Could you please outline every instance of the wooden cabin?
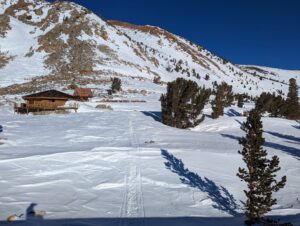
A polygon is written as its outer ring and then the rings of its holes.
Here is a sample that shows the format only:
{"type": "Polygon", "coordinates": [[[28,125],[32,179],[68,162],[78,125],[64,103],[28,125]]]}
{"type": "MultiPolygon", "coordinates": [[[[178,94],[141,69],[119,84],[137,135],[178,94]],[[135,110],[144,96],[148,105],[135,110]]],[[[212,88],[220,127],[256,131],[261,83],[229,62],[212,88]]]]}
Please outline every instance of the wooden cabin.
{"type": "Polygon", "coordinates": [[[75,111],[78,109],[78,105],[70,106],[66,107],[65,105],[67,101],[73,99],[73,96],[56,90],[50,90],[46,91],[28,95],[21,97],[27,102],[20,105],[21,106],[15,105],[15,112],[22,113],[36,112],[45,111],[50,111],[63,110],[74,109],[75,111]]]}
{"type": "Polygon", "coordinates": [[[76,88],[73,95],[76,100],[84,101],[88,101],[90,97],[91,99],[93,96],[93,94],[90,88],[76,88]]]}

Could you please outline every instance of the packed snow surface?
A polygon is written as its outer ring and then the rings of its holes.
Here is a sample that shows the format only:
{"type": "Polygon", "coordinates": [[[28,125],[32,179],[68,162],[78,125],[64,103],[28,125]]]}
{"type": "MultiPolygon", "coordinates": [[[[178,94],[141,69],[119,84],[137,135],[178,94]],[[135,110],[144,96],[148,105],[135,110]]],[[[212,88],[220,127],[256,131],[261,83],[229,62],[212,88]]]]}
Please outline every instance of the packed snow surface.
{"type": "MultiPolygon", "coordinates": [[[[160,110],[159,101],[150,103],[114,103],[112,111],[95,110],[92,103],[82,103],[80,112],[63,115],[52,114],[39,116],[27,115],[14,115],[8,107],[0,107],[0,121],[4,128],[4,132],[1,136],[0,155],[0,186],[1,190],[0,203],[0,221],[4,222],[11,214],[24,214],[17,223],[21,225],[32,222],[48,225],[64,225],[68,222],[73,225],[145,225],[241,225],[244,219],[239,213],[243,213],[242,202],[246,200],[243,191],[246,187],[236,175],[238,167],[243,165],[242,158],[237,152],[240,148],[237,139],[244,134],[240,129],[240,124],[246,119],[239,114],[244,110],[233,107],[226,109],[226,115],[214,121],[208,117],[202,124],[191,130],[180,130],[163,125],[160,121],[160,110]],[[33,208],[43,213],[43,218],[31,218],[27,212],[33,208]]],[[[300,225],[300,163],[300,126],[299,122],[265,117],[263,121],[266,141],[265,147],[270,155],[279,155],[282,169],[278,176],[287,175],[288,181],[286,187],[276,194],[278,203],[270,214],[292,221],[296,225],[300,225]]]]}

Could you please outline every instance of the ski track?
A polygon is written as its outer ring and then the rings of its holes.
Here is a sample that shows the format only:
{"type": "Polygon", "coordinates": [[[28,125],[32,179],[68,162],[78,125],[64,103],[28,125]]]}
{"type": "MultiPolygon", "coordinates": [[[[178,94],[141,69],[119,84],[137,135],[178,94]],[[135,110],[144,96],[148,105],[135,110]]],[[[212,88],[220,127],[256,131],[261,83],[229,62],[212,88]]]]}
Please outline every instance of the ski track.
{"type": "Polygon", "coordinates": [[[120,218],[121,219],[120,224],[121,226],[130,225],[136,225],[134,226],[144,225],[143,217],[145,219],[145,213],[143,197],[142,188],[142,180],[140,162],[140,152],[141,150],[139,144],[138,137],[134,131],[133,126],[132,116],[129,115],[128,124],[129,137],[131,146],[133,149],[132,151],[128,151],[128,157],[129,163],[128,172],[125,178],[125,192],[121,209],[120,218]],[[131,217],[130,222],[125,219],[131,217]]]}

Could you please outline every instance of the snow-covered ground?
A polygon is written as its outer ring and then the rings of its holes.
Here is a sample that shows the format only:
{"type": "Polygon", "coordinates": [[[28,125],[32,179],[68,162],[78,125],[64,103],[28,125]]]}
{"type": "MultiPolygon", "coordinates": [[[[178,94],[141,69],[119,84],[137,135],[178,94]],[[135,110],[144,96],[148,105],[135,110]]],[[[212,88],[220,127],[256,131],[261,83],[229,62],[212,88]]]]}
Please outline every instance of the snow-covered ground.
{"type": "MultiPolygon", "coordinates": [[[[151,96],[146,103],[112,103],[113,110],[95,110],[95,103],[82,103],[79,112],[63,115],[52,114],[43,116],[23,115],[14,115],[9,107],[0,107],[0,122],[4,127],[4,133],[0,135],[4,143],[0,148],[0,225],[4,224],[7,217],[13,214],[24,214],[16,224],[21,225],[172,225],[241,225],[244,219],[240,214],[243,210],[241,201],[246,201],[243,191],[246,187],[236,175],[238,167],[243,166],[242,157],[236,153],[240,148],[237,138],[243,135],[239,125],[246,119],[238,114],[243,111],[235,107],[226,109],[227,115],[217,120],[213,120],[208,117],[201,125],[191,130],[182,130],[168,127],[159,122],[160,108],[157,96],[151,96]],[[33,207],[37,210],[46,211],[46,215],[42,218],[26,216],[26,211],[33,207]]],[[[279,201],[271,213],[300,226],[300,122],[281,119],[263,118],[267,150],[270,155],[276,155],[280,157],[282,169],[279,176],[287,175],[288,181],[286,187],[275,195],[279,201]]]]}

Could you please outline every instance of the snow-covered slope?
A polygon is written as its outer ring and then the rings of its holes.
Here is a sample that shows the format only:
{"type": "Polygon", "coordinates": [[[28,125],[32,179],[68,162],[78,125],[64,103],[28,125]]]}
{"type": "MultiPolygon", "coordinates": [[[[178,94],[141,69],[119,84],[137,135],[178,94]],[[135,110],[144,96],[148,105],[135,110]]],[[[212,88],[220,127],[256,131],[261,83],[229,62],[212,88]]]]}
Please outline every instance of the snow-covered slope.
{"type": "MultiPolygon", "coordinates": [[[[122,78],[129,78],[129,84],[135,79],[152,82],[154,78],[160,78],[162,82],[172,81],[178,77],[185,77],[196,81],[201,85],[212,87],[214,82],[226,82],[233,85],[234,92],[256,95],[264,91],[277,92],[281,89],[285,94],[287,90],[287,78],[285,70],[280,72],[276,80],[269,80],[268,76],[263,77],[253,73],[250,69],[234,65],[226,60],[215,55],[202,47],[160,28],[151,26],[138,26],[116,21],[107,21],[80,6],[73,3],[57,1],[51,4],[45,1],[33,0],[0,0],[1,8],[0,15],[0,88],[0,94],[29,92],[33,88],[37,90],[55,86],[61,88],[72,82],[83,84],[102,84],[112,76],[118,76],[122,78]],[[8,86],[19,83],[19,86],[8,86]]],[[[299,82],[299,71],[290,72],[297,76],[299,82]]],[[[142,89],[149,89],[149,87],[138,87],[142,89]]],[[[273,69],[267,70],[270,75],[273,69]]],[[[152,84],[152,88],[158,85],[152,84]]]]}
{"type": "Polygon", "coordinates": [[[31,48],[38,48],[38,43],[35,37],[29,34],[33,30],[33,26],[27,25],[12,17],[10,21],[11,30],[7,34],[6,38],[1,40],[1,51],[9,54],[13,58],[6,66],[1,69],[1,86],[4,86],[17,83],[23,81],[30,80],[32,77],[46,75],[50,73],[44,66],[44,59],[45,53],[41,52],[42,53],[38,52],[30,57],[25,56],[31,48]]]}
{"type": "MultiPolygon", "coordinates": [[[[1,189],[0,202],[0,224],[11,214],[26,214],[20,218],[21,222],[16,222],[9,225],[105,225],[109,226],[116,225],[167,225],[184,226],[209,225],[220,226],[229,225],[238,226],[243,224],[244,217],[239,215],[242,211],[242,201],[246,201],[243,191],[246,187],[236,175],[239,166],[243,165],[242,158],[237,152],[240,148],[237,138],[244,135],[239,125],[246,119],[240,115],[241,109],[233,107],[225,109],[226,115],[217,120],[207,119],[194,130],[182,130],[165,126],[158,121],[159,101],[153,102],[147,97],[147,103],[123,104],[112,104],[114,111],[97,110],[93,107],[96,102],[81,104],[79,113],[66,115],[26,116],[13,115],[7,107],[0,109],[0,122],[3,122],[4,132],[0,138],[5,138],[0,146],[0,185],[1,189]],[[36,203],[35,211],[45,211],[44,219],[31,217],[26,213],[32,203],[36,203]]],[[[276,194],[278,201],[270,214],[280,216],[283,222],[291,221],[298,226],[300,222],[300,178],[299,123],[283,119],[263,118],[266,142],[265,147],[270,155],[279,155],[281,169],[278,176],[287,175],[288,181],[286,187],[276,194]]]]}
{"type": "Polygon", "coordinates": [[[260,66],[250,65],[240,65],[241,68],[246,72],[258,77],[262,80],[270,80],[272,85],[280,83],[280,89],[278,90],[282,90],[285,94],[287,91],[287,86],[285,85],[289,84],[289,80],[292,78],[296,79],[298,85],[300,82],[300,70],[288,70],[273,68],[260,66]]]}

